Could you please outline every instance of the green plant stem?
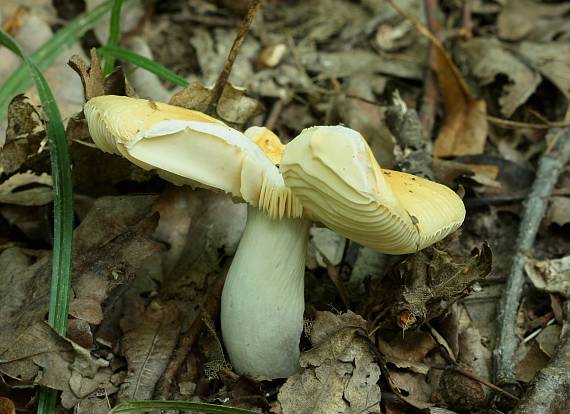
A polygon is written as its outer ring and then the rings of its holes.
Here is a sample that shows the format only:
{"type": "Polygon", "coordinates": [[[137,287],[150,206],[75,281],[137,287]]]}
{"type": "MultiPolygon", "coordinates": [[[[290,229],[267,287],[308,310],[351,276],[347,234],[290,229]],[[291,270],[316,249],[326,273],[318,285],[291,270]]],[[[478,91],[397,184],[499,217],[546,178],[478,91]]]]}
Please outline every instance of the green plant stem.
{"type": "MultiPolygon", "coordinates": [[[[0,30],[0,43],[17,55],[24,61],[36,86],[47,120],[47,132],[50,152],[54,197],[54,232],[49,312],[48,321],[57,333],[63,336],[66,332],[71,278],[71,273],[73,217],[73,198],[70,163],[65,130],[60,113],[51,90],[40,70],[28,56],[24,54],[20,47],[8,34],[0,30]]],[[[46,414],[55,412],[57,397],[56,391],[43,388],[40,393],[38,413],[46,414]]]]}
{"type": "Polygon", "coordinates": [[[98,49],[99,52],[104,56],[112,56],[116,58],[133,64],[154,74],[179,86],[188,86],[189,84],[185,79],[160,64],[129,50],[116,46],[105,46],[98,49]]]}

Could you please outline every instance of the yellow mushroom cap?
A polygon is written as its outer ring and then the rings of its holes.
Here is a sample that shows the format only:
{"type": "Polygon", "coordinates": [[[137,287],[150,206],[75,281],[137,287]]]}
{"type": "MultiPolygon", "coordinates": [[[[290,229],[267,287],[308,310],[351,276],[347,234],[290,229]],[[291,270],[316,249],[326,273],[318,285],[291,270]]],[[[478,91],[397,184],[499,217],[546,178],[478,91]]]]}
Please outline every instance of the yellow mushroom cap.
{"type": "Polygon", "coordinates": [[[272,162],[274,164],[280,164],[285,145],[283,145],[279,137],[272,131],[266,127],[252,126],[245,131],[245,135],[257,145],[259,146],[272,162]]]}
{"type": "Polygon", "coordinates": [[[340,126],[307,128],[285,147],[280,167],[286,184],[303,205],[306,215],[323,223],[333,230],[361,244],[389,254],[413,253],[438,241],[457,229],[463,222],[466,210],[460,197],[449,188],[434,182],[408,174],[381,169],[363,137],[356,131],[340,126]]]}
{"type": "Polygon", "coordinates": [[[161,103],[126,97],[107,95],[91,99],[83,106],[90,133],[96,145],[104,151],[120,155],[144,169],[155,169],[163,178],[176,184],[187,184],[223,191],[264,211],[272,217],[301,217],[303,208],[286,186],[279,171],[259,147],[242,133],[203,113],[161,103]]]}

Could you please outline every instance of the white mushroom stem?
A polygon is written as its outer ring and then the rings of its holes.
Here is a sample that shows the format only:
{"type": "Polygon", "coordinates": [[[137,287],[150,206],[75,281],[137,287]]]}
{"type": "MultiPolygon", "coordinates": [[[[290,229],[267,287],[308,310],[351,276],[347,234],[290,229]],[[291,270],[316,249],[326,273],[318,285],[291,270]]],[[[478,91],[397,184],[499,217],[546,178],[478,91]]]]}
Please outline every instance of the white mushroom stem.
{"type": "Polygon", "coordinates": [[[246,227],[226,279],[221,300],[221,323],[223,340],[233,366],[237,372],[260,379],[269,379],[286,377],[295,373],[299,368],[299,344],[303,326],[304,298],[304,274],[309,225],[309,221],[301,219],[273,219],[253,207],[249,207],[246,227]]]}

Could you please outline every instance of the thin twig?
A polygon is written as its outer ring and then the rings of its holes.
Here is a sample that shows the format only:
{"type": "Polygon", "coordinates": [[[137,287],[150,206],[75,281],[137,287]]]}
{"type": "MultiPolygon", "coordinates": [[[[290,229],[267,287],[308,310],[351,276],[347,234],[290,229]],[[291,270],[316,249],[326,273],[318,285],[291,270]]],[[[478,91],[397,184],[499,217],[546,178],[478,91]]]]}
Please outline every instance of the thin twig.
{"type": "Polygon", "coordinates": [[[198,340],[204,328],[204,316],[214,319],[218,318],[220,303],[220,299],[225,277],[220,277],[208,288],[207,297],[202,307],[191,326],[186,334],[182,335],[179,340],[177,348],[173,356],[163,374],[159,380],[155,389],[155,397],[161,399],[170,399],[173,395],[173,386],[180,369],[188,357],[192,348],[198,340]]]}
{"type": "Polygon", "coordinates": [[[206,113],[209,115],[216,116],[218,102],[222,94],[232,70],[233,65],[239,53],[242,44],[260,5],[261,0],[252,0],[249,5],[248,10],[241,23],[237,34],[221,72],[214,86],[208,107],[206,113]]]}
{"type": "Polygon", "coordinates": [[[538,124],[536,123],[530,123],[520,122],[509,120],[487,115],[487,120],[492,123],[506,128],[519,129],[540,129],[561,128],[565,128],[570,127],[570,123],[562,121],[563,122],[551,122],[538,124]]]}
{"type": "Polygon", "coordinates": [[[523,269],[532,248],[538,229],[546,210],[549,198],[558,179],[560,172],[570,158],[570,127],[562,131],[552,131],[556,133],[562,133],[551,152],[545,152],[540,161],[534,184],[524,207],[513,259],[506,287],[503,294],[498,313],[498,338],[493,355],[496,381],[499,385],[503,384],[516,383],[514,372],[514,354],[519,344],[519,340],[516,335],[516,326],[517,314],[525,281],[523,269]]]}
{"type": "Polygon", "coordinates": [[[518,397],[501,388],[494,384],[486,380],[475,375],[470,371],[465,369],[458,366],[454,366],[453,370],[458,373],[473,380],[478,382],[499,393],[506,396],[511,399],[515,401],[519,401],[518,397]]]}
{"type": "Polygon", "coordinates": [[[274,130],[277,124],[277,122],[285,106],[286,102],[284,98],[279,98],[274,104],[269,114],[265,123],[265,127],[271,130],[274,130]]]}
{"type": "Polygon", "coordinates": [[[463,16],[463,23],[462,21],[463,26],[464,36],[465,40],[469,40],[473,37],[472,30],[474,25],[473,24],[471,12],[472,9],[471,0],[464,0],[463,8],[462,12],[463,16]]]}
{"type": "MultiPolygon", "coordinates": [[[[439,94],[439,90],[437,82],[437,77],[434,70],[435,62],[436,47],[432,42],[430,46],[428,58],[429,63],[425,73],[424,82],[424,89],[422,99],[420,114],[420,119],[426,139],[431,139],[434,125],[438,98],[439,94]]],[[[441,28],[437,20],[438,0],[424,0],[424,5],[426,13],[428,27],[435,37],[440,38],[441,28]]]]}

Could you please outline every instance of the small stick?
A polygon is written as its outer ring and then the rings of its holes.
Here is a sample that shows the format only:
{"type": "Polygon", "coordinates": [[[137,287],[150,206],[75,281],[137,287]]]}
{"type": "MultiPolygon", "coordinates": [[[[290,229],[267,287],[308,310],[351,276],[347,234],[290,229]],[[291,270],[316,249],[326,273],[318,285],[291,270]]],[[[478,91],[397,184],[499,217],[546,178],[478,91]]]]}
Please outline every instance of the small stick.
{"type": "Polygon", "coordinates": [[[271,130],[274,130],[277,124],[279,118],[284,108],[286,103],[284,98],[279,98],[275,103],[272,108],[269,114],[265,123],[265,127],[271,130]]]}
{"type": "Polygon", "coordinates": [[[539,162],[537,174],[531,191],[526,200],[519,229],[513,260],[507,282],[498,311],[498,336],[496,346],[493,354],[496,383],[502,384],[517,383],[513,370],[515,352],[519,344],[519,340],[516,335],[516,323],[518,310],[525,281],[524,270],[527,259],[527,255],[531,252],[538,229],[546,210],[549,198],[563,168],[570,158],[570,128],[561,131],[556,130],[559,134],[557,141],[550,152],[545,152],[539,162]]]}
{"type": "Polygon", "coordinates": [[[518,122],[516,121],[508,120],[488,115],[487,116],[487,120],[492,123],[500,126],[505,128],[518,129],[542,129],[559,128],[563,128],[570,127],[570,123],[562,121],[563,122],[557,122],[539,123],[541,124],[533,123],[518,122]]]}
{"type": "Polygon", "coordinates": [[[224,66],[214,86],[208,107],[206,113],[212,116],[216,116],[218,102],[222,94],[231,72],[234,63],[239,53],[242,44],[260,5],[261,0],[252,0],[249,5],[248,10],[241,23],[237,34],[224,64],[224,66]]]}
{"type": "Polygon", "coordinates": [[[492,383],[482,378],[478,377],[471,372],[461,367],[456,366],[451,369],[456,372],[462,375],[480,383],[497,392],[506,396],[511,399],[515,401],[521,400],[516,396],[503,389],[492,383]]]}
{"type": "Polygon", "coordinates": [[[207,297],[202,307],[188,331],[179,340],[177,348],[174,354],[156,386],[154,393],[154,397],[160,399],[168,399],[172,398],[174,385],[179,371],[188,357],[192,348],[198,340],[204,328],[204,316],[214,319],[217,319],[220,309],[220,299],[225,277],[219,277],[207,290],[207,297]]]}
{"type": "Polygon", "coordinates": [[[462,10],[464,38],[467,40],[471,39],[473,35],[472,32],[473,26],[471,10],[472,9],[471,0],[464,0],[463,10],[462,10]]]}

